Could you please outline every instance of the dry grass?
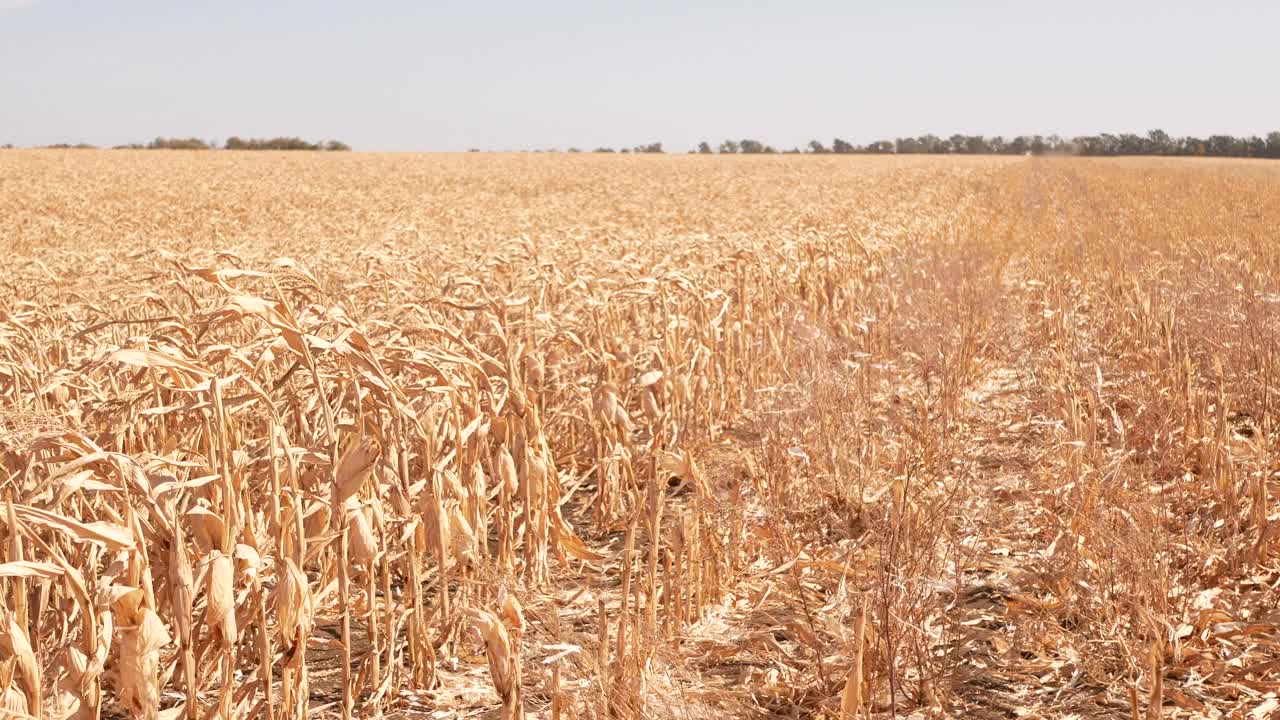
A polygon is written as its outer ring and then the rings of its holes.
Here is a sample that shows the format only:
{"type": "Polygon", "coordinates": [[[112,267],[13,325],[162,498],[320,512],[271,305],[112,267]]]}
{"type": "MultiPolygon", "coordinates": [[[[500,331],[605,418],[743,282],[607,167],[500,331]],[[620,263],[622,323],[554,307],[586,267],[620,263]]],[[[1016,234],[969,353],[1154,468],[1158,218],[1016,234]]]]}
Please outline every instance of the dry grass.
{"type": "Polygon", "coordinates": [[[1276,464],[1275,370],[1280,274],[1280,166],[1252,162],[950,158],[238,155],[15,151],[1,155],[0,468],[4,470],[0,583],[0,698],[11,717],[763,717],[1268,717],[1280,702],[1280,478],[1276,464]]]}

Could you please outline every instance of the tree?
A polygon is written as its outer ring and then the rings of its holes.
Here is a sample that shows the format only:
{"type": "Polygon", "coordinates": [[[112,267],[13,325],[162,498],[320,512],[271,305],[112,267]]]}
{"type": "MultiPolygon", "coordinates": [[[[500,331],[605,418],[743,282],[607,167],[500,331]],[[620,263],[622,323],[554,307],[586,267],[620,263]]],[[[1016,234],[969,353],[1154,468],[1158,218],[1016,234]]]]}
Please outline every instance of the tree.
{"type": "Polygon", "coordinates": [[[1223,156],[1232,154],[1234,143],[1234,138],[1223,135],[1214,135],[1209,138],[1206,151],[1208,155],[1223,156]]]}
{"type": "Polygon", "coordinates": [[[947,145],[946,141],[933,134],[930,134],[919,137],[919,141],[924,148],[922,151],[929,153],[943,153],[947,152],[947,145]]]}
{"type": "Polygon", "coordinates": [[[1160,129],[1153,129],[1148,132],[1147,137],[1147,141],[1149,152],[1159,155],[1163,155],[1170,154],[1174,149],[1172,140],[1166,132],[1160,129]]]}
{"type": "Polygon", "coordinates": [[[1276,158],[1280,158],[1280,131],[1273,131],[1267,135],[1265,149],[1265,153],[1266,157],[1276,158]]]}
{"type": "Polygon", "coordinates": [[[210,149],[211,145],[197,138],[172,138],[156,137],[147,147],[147,149],[178,149],[182,150],[205,149],[210,149]]]}
{"type": "Polygon", "coordinates": [[[760,154],[765,152],[765,145],[759,141],[751,139],[743,139],[738,144],[742,153],[747,154],[760,154]]]}
{"type": "Polygon", "coordinates": [[[1123,155],[1138,155],[1143,154],[1146,149],[1146,144],[1144,139],[1134,134],[1126,133],[1119,136],[1119,153],[1123,155]]]}
{"type": "Polygon", "coordinates": [[[1181,139],[1181,154],[1186,155],[1201,156],[1205,154],[1206,145],[1204,140],[1192,136],[1188,136],[1181,139]]]}
{"type": "Polygon", "coordinates": [[[839,138],[834,138],[832,146],[832,152],[839,154],[846,154],[855,152],[856,148],[851,144],[839,138]]]}
{"type": "MultiPolygon", "coordinates": [[[[243,139],[234,135],[226,141],[225,149],[232,150],[303,150],[312,151],[325,149],[328,147],[319,143],[310,143],[296,137],[279,137],[268,139],[243,139]]],[[[330,141],[330,145],[335,144],[345,147],[345,144],[338,141],[330,141]]]]}
{"type": "Polygon", "coordinates": [[[989,146],[983,136],[968,136],[965,141],[966,152],[970,154],[985,154],[989,152],[989,146]]]}
{"type": "Polygon", "coordinates": [[[819,140],[811,140],[808,146],[809,148],[809,152],[815,154],[827,154],[829,151],[819,140]]]}
{"type": "Polygon", "coordinates": [[[916,138],[898,138],[895,142],[896,152],[900,154],[915,154],[924,152],[923,147],[916,138]]]}
{"type": "Polygon", "coordinates": [[[739,147],[738,143],[732,140],[725,140],[719,145],[718,152],[722,154],[734,154],[739,152],[739,147]]]}
{"type": "Polygon", "coordinates": [[[698,146],[697,151],[700,154],[710,154],[713,152],[710,146],[706,141],[701,141],[698,146]]]}

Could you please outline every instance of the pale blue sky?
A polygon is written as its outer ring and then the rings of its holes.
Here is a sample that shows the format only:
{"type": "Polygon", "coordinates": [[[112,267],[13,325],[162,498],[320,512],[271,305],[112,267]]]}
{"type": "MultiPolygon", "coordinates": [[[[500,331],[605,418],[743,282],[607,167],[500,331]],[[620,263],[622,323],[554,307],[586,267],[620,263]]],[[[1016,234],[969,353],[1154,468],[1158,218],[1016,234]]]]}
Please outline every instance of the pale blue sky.
{"type": "Polygon", "coordinates": [[[365,150],[439,150],[617,146],[662,141],[669,151],[685,151],[699,140],[754,137],[782,148],[837,136],[857,143],[928,132],[1004,134],[1144,131],[1158,125],[1172,134],[1260,133],[1280,128],[1280,2],[1178,1],[1047,2],[907,0],[899,2],[693,2],[488,2],[334,1],[0,0],[0,141],[24,145],[82,141],[107,145],[166,135],[224,139],[230,135],[339,138],[365,150]]]}

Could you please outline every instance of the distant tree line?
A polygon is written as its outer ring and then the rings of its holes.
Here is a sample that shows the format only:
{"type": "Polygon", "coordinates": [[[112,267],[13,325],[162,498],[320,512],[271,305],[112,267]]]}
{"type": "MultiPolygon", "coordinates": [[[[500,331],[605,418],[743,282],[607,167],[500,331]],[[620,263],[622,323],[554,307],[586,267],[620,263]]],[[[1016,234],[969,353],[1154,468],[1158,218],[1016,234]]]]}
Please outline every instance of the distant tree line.
{"type": "MultiPolygon", "coordinates": [[[[817,140],[811,141],[805,149],[794,148],[783,152],[789,154],[996,154],[1018,155],[1063,154],[1090,156],[1112,156],[1135,155],[1264,158],[1280,158],[1280,131],[1271,132],[1264,138],[1259,136],[1237,137],[1226,135],[1173,137],[1158,128],[1142,136],[1134,134],[1103,134],[1066,138],[1056,135],[1024,135],[1011,138],[956,134],[946,138],[930,134],[917,137],[907,137],[856,145],[836,137],[829,147],[817,140]]],[[[777,152],[773,147],[751,139],[722,141],[715,152],[722,154],[767,154],[777,152]]],[[[703,141],[690,153],[713,154],[710,144],[703,141]]]]}
{"type": "MultiPolygon", "coordinates": [[[[1263,158],[1280,158],[1280,130],[1265,136],[1236,137],[1225,135],[1174,137],[1157,128],[1144,135],[1107,133],[1067,138],[1057,135],[1022,135],[1011,138],[956,134],[946,137],[931,134],[876,141],[861,146],[836,137],[828,145],[814,139],[805,146],[782,150],[755,139],[727,139],[714,146],[706,141],[700,142],[689,154],[932,154],[1035,155],[1052,154],[1094,156],[1140,155],[1263,158]]],[[[629,148],[596,147],[593,153],[664,153],[663,144],[656,142],[629,148]]],[[[566,152],[573,153],[584,152],[579,147],[571,147],[566,152]]],[[[558,149],[546,149],[533,152],[556,153],[558,149]]],[[[476,147],[468,152],[481,152],[476,147]]]]}
{"type": "Polygon", "coordinates": [[[147,149],[197,150],[216,149],[216,141],[207,142],[198,138],[170,138],[158,137],[143,147],[147,149]]]}
{"type": "MultiPolygon", "coordinates": [[[[350,151],[351,147],[340,141],[335,140],[313,143],[294,137],[279,137],[267,139],[246,139],[231,136],[221,148],[229,150],[294,150],[317,151],[350,151]]],[[[148,143],[134,143],[117,145],[112,149],[183,150],[207,150],[220,148],[216,140],[207,141],[196,137],[179,138],[158,137],[148,143]]],[[[45,146],[49,148],[92,148],[96,146],[86,144],[71,145],[66,144],[45,146]]]]}
{"type": "MultiPolygon", "coordinates": [[[[625,154],[631,153],[642,154],[661,154],[665,152],[661,142],[655,142],[653,143],[640,145],[630,148],[625,147],[618,150],[608,147],[598,147],[591,152],[596,153],[612,153],[619,152],[625,154]]],[[[568,152],[578,152],[577,148],[571,148],[568,152]]]]}
{"type": "MultiPolygon", "coordinates": [[[[719,154],[772,154],[777,152],[773,147],[753,139],[743,139],[741,140],[726,140],[719,144],[718,149],[719,154]]],[[[711,146],[705,141],[699,144],[697,151],[701,154],[712,154],[711,146]]]]}
{"type": "MultiPolygon", "coordinates": [[[[661,154],[665,152],[661,141],[629,147],[615,148],[602,146],[590,151],[594,153],[649,154],[661,154]]],[[[559,153],[563,150],[556,148],[544,148],[546,149],[500,150],[492,152],[550,153],[559,153]]],[[[570,147],[562,152],[573,153],[582,153],[586,151],[579,147],[570,147]]],[[[484,151],[478,148],[473,147],[467,149],[467,153],[479,153],[484,151]]]]}
{"type": "MultiPolygon", "coordinates": [[[[1065,138],[1058,135],[1022,135],[1010,138],[955,134],[947,138],[931,134],[876,141],[861,146],[836,137],[829,146],[818,140],[811,140],[806,147],[780,151],[788,154],[961,154],[1122,156],[1130,155],[1259,158],[1280,158],[1280,130],[1264,136],[1237,137],[1228,135],[1174,137],[1157,128],[1143,135],[1106,133],[1065,138]]],[[[229,150],[273,150],[350,151],[348,144],[335,140],[312,143],[296,137],[279,137],[266,139],[230,137],[222,147],[229,150]]],[[[772,146],[755,139],[728,139],[714,147],[705,140],[689,153],[701,154],[773,154],[781,152],[772,146]]],[[[148,143],[115,146],[132,149],[218,149],[217,142],[191,138],[158,138],[148,143]]],[[[627,148],[596,147],[594,153],[615,153],[660,154],[664,152],[662,143],[655,142],[627,148]]],[[[92,144],[59,143],[45,147],[64,149],[94,148],[92,144]]],[[[580,152],[579,148],[570,148],[568,152],[580,152]]]]}
{"type": "Polygon", "coordinates": [[[310,143],[296,137],[279,137],[268,139],[244,139],[237,137],[230,137],[225,144],[225,149],[232,150],[293,150],[316,151],[350,151],[350,147],[341,141],[333,140],[317,143],[310,143]]]}

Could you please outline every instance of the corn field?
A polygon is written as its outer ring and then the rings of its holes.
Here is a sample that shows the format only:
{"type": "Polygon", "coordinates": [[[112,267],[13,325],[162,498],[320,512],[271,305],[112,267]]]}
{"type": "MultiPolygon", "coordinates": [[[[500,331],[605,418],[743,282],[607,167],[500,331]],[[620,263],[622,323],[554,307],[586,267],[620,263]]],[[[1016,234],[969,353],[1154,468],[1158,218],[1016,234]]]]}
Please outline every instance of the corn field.
{"type": "Polygon", "coordinates": [[[725,157],[5,151],[0,161],[0,463],[0,716],[7,718],[832,718],[1270,718],[1280,706],[1280,585],[1280,373],[1280,165],[1252,161],[958,157],[725,157]]]}

